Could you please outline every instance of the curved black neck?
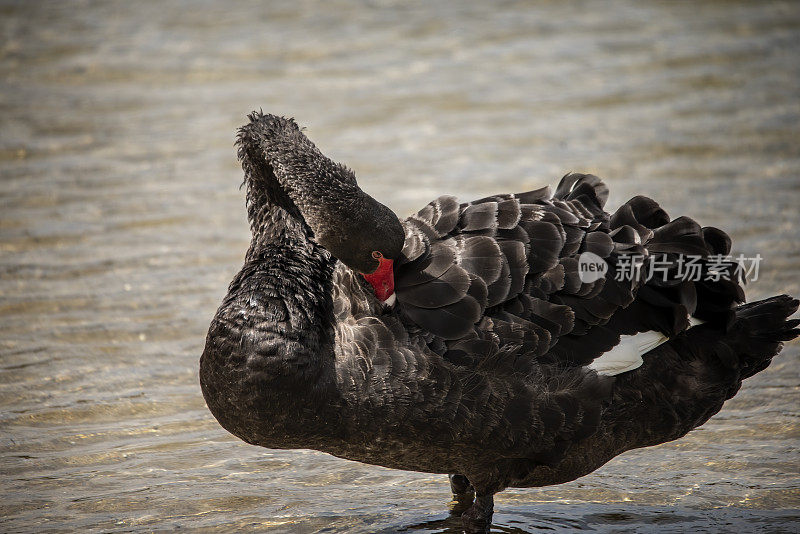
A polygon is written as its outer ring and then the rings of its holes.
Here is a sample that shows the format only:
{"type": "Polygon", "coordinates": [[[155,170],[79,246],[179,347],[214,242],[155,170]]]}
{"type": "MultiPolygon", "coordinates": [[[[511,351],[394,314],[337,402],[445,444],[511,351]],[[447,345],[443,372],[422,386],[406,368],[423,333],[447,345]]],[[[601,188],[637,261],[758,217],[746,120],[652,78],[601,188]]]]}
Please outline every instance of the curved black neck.
{"type": "Polygon", "coordinates": [[[296,447],[300,443],[331,434],[337,411],[331,400],[336,398],[333,344],[332,274],[335,261],[326,251],[307,238],[307,227],[281,207],[274,205],[261,211],[258,219],[261,232],[254,235],[243,266],[230,285],[229,292],[212,322],[201,361],[200,378],[206,402],[223,427],[246,441],[272,447],[296,447]],[[264,431],[263,421],[273,422],[268,433],[264,431]],[[323,413],[319,406],[325,406],[327,413],[323,413]]]}
{"type": "Polygon", "coordinates": [[[201,385],[208,405],[223,427],[248,442],[275,447],[307,446],[316,437],[330,435],[336,425],[335,388],[332,277],[336,259],[312,239],[312,231],[287,191],[277,178],[258,143],[242,142],[239,153],[246,176],[248,216],[253,236],[243,267],[230,284],[229,291],[211,324],[200,368],[201,385]],[[274,422],[270,432],[265,435],[263,423],[268,420],[274,422]]]}

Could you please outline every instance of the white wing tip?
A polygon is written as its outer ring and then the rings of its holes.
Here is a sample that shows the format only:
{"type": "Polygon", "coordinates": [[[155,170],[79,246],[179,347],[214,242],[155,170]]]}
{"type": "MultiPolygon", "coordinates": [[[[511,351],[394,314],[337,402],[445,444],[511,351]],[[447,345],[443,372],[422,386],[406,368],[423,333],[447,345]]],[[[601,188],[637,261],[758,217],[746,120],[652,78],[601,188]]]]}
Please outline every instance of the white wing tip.
{"type": "MultiPolygon", "coordinates": [[[[622,335],[619,344],[593,361],[587,367],[594,370],[599,374],[607,376],[613,376],[636,369],[643,364],[643,355],[670,340],[660,332],[649,331],[631,335],[622,335]]],[[[689,328],[706,322],[689,316],[689,328]]]]}

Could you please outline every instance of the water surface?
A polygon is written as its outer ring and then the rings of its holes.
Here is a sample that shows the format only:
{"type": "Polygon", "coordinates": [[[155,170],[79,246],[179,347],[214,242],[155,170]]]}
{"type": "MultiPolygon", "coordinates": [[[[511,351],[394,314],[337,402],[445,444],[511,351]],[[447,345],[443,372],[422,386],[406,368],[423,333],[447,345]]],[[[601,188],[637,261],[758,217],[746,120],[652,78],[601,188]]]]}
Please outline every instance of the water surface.
{"type": "MultiPolygon", "coordinates": [[[[553,184],[567,171],[591,171],[608,179],[613,206],[640,192],[657,198],[672,216],[684,213],[731,232],[737,253],[764,255],[759,279],[748,287],[751,299],[785,291],[800,296],[800,60],[800,10],[796,4],[761,2],[648,3],[542,3],[336,2],[1,2],[0,7],[0,469],[0,529],[4,532],[135,532],[156,530],[306,532],[457,532],[458,521],[447,519],[448,486],[444,477],[368,466],[309,451],[271,451],[245,445],[223,431],[205,409],[196,374],[207,326],[249,243],[239,171],[232,146],[235,129],[252,109],[295,117],[326,154],[353,167],[363,188],[405,216],[443,192],[466,199],[553,184]]],[[[680,532],[684,531],[793,532],[800,528],[799,416],[800,346],[792,343],[770,369],[750,380],[716,418],[680,441],[623,455],[588,477],[557,487],[506,491],[497,498],[496,531],[680,532]]]]}

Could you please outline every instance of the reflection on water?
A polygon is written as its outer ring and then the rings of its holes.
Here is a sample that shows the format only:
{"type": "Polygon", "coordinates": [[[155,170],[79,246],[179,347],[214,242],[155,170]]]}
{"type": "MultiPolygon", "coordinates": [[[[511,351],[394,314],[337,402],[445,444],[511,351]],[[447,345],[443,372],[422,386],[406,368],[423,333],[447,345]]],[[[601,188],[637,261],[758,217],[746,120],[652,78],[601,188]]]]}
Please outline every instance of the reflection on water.
{"type": "MultiPolygon", "coordinates": [[[[496,512],[492,532],[508,534],[524,534],[540,532],[564,533],[585,531],[600,532],[644,532],[675,533],[737,530],[747,532],[758,532],[766,528],[770,532],[791,532],[800,520],[800,514],[795,511],[778,512],[760,510],[756,512],[739,508],[723,508],[700,511],[671,507],[635,506],[627,505],[624,509],[607,504],[550,503],[546,504],[528,505],[516,512],[496,512]]],[[[394,532],[406,532],[438,534],[463,534],[460,518],[452,516],[397,528],[393,527],[382,530],[378,534],[388,534],[394,532]]]]}
{"type": "MultiPolygon", "coordinates": [[[[364,189],[405,215],[445,191],[467,199],[553,183],[566,171],[595,171],[609,180],[614,205],[639,192],[653,195],[673,214],[686,213],[732,232],[737,252],[765,255],[760,278],[748,289],[752,298],[780,292],[800,294],[799,183],[800,10],[792,3],[707,2],[696,5],[613,2],[603,5],[548,3],[461,4],[339,0],[326,3],[96,2],[0,4],[0,457],[0,529],[7,532],[80,530],[133,531],[182,528],[220,531],[265,529],[271,532],[457,532],[458,520],[448,519],[446,477],[371,467],[309,451],[270,451],[244,445],[225,433],[206,411],[197,382],[197,364],[209,321],[241,261],[249,239],[233,142],[234,130],[253,107],[296,117],[324,152],[354,168],[364,189]]],[[[625,454],[590,476],[559,487],[508,491],[497,497],[496,532],[701,530],[794,531],[798,524],[798,345],[792,343],[770,370],[752,379],[718,417],[680,442],[625,454]]]]}

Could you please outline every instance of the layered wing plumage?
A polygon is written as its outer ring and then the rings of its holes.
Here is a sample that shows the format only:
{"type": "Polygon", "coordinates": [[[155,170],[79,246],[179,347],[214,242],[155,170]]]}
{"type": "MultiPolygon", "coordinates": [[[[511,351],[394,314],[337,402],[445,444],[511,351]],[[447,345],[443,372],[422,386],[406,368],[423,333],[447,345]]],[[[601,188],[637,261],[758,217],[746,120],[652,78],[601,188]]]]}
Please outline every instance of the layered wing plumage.
{"type": "Polygon", "coordinates": [[[562,179],[554,195],[546,188],[519,194],[500,194],[460,205],[452,196],[442,196],[405,221],[406,245],[396,268],[396,292],[402,318],[432,335],[431,348],[462,365],[479,366],[488,345],[519,347],[516,370],[527,370],[531,365],[558,362],[585,365],[619,343],[620,335],[655,330],[671,337],[687,328],[690,314],[704,320],[725,323],[731,321],[735,304],[744,297],[736,280],[709,281],[686,276],[686,258],[691,258],[704,276],[711,266],[710,257],[728,254],[731,240],[717,228],[702,228],[687,216],[671,220],[655,201],[638,195],[610,215],[603,210],[609,189],[594,175],[570,174],[562,179]],[[579,271],[581,254],[590,252],[609,266],[605,276],[592,281],[583,281],[579,271]]]}

